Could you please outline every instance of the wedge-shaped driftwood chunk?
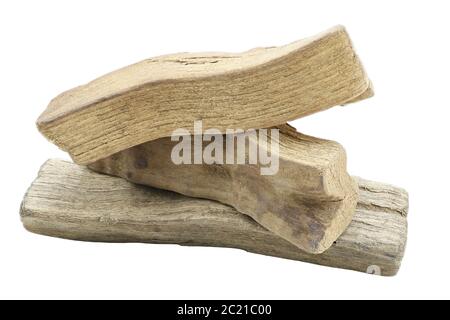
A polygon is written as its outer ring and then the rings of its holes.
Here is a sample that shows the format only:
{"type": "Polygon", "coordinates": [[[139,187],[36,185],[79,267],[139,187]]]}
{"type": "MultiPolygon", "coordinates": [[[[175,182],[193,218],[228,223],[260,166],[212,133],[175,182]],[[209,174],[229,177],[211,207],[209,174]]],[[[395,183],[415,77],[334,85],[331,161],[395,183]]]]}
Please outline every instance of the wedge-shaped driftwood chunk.
{"type": "Polygon", "coordinates": [[[226,128],[238,128],[242,129],[270,127],[338,105],[369,97],[372,93],[369,81],[355,53],[348,35],[343,27],[336,27],[319,35],[281,47],[255,49],[241,54],[214,53],[196,54],[178,54],[149,59],[111,73],[82,86],[75,88],[56,97],[37,121],[38,128],[48,139],[70,153],[75,162],[82,164],[90,163],[136,145],[170,135],[176,128],[192,126],[194,120],[203,120],[205,129],[216,128],[225,133],[226,128]]]}
{"type": "MultiPolygon", "coordinates": [[[[221,138],[220,153],[215,149],[214,153],[223,155],[215,159],[225,164],[177,164],[172,155],[180,143],[169,138],[162,138],[125,150],[88,166],[95,171],[125,178],[133,182],[176,192],[189,196],[211,199],[233,206],[240,212],[248,215],[266,228],[304,250],[311,253],[321,253],[330,247],[348,226],[354,214],[357,202],[357,186],[346,170],[346,154],[342,146],[335,142],[304,136],[288,125],[279,126],[278,139],[271,136],[261,139],[261,135],[236,135],[233,149],[224,141],[232,135],[215,137],[214,142],[204,142],[204,155],[208,151],[208,146],[221,138]],[[258,151],[267,154],[278,143],[278,151],[273,153],[272,162],[278,162],[277,166],[262,164],[259,157],[253,165],[249,165],[250,159],[258,151]],[[245,157],[248,164],[236,164],[243,137],[246,139],[245,157]],[[236,158],[229,164],[224,163],[231,149],[236,158]],[[272,175],[262,175],[263,170],[273,169],[272,175]]],[[[187,146],[194,145],[195,136],[183,136],[189,140],[187,146]]],[[[194,146],[187,155],[193,159],[196,153],[194,146]]],[[[187,154],[185,150],[179,153],[187,154]]]]}
{"type": "Polygon", "coordinates": [[[187,197],[167,191],[132,184],[122,179],[95,173],[83,167],[60,160],[50,160],[42,168],[38,177],[27,192],[21,208],[22,221],[27,229],[32,232],[45,235],[83,241],[163,243],[186,245],[228,247],[238,248],[256,253],[314,263],[322,265],[390,276],[397,274],[404,252],[407,233],[407,224],[408,196],[404,190],[383,184],[358,179],[360,196],[356,213],[350,226],[331,248],[321,255],[315,255],[306,253],[262,227],[246,215],[241,214],[232,208],[214,201],[187,197]]]}

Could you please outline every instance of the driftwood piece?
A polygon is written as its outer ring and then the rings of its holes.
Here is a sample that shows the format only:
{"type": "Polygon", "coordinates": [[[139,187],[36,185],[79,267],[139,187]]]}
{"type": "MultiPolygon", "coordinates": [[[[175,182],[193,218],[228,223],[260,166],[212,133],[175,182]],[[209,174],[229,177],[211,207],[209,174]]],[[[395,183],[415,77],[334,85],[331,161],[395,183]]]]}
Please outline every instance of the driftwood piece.
{"type": "Polygon", "coordinates": [[[205,129],[216,128],[225,134],[225,129],[267,128],[335,106],[372,96],[370,82],[352,46],[350,38],[343,27],[336,27],[318,35],[281,47],[255,49],[241,54],[216,53],[168,55],[146,60],[111,73],[82,86],[75,88],[56,97],[37,121],[38,128],[46,137],[64,150],[69,152],[76,163],[87,164],[148,141],[169,136],[177,128],[190,128],[195,120],[203,120],[205,129]]]}
{"type": "Polygon", "coordinates": [[[29,231],[44,235],[84,241],[161,243],[172,244],[239,248],[250,252],[365,272],[368,271],[386,276],[395,275],[399,269],[405,248],[407,232],[408,195],[404,190],[387,185],[355,178],[359,185],[359,199],[357,211],[350,226],[331,248],[321,255],[308,254],[298,249],[290,243],[268,231],[246,215],[241,214],[232,208],[213,201],[187,197],[170,192],[132,184],[122,179],[94,173],[86,168],[60,160],[49,160],[42,168],[38,177],[27,192],[21,207],[21,214],[24,225],[29,231]]]}
{"type": "MultiPolygon", "coordinates": [[[[235,137],[231,135],[218,135],[220,152],[215,151],[215,155],[223,154],[216,159],[220,164],[176,164],[171,155],[180,143],[169,138],[161,138],[123,151],[88,166],[95,171],[121,177],[133,182],[180,193],[189,196],[215,200],[232,206],[240,212],[248,215],[269,230],[309,253],[321,253],[328,249],[349,225],[356,209],[358,187],[346,170],[346,154],[344,149],[339,143],[307,136],[299,133],[288,125],[279,126],[278,139],[272,137],[261,140],[257,134],[245,136],[241,134],[240,139],[247,138],[245,152],[246,164],[237,164],[238,144],[238,139],[234,138],[233,148],[229,148],[225,139],[235,137]],[[272,175],[262,175],[263,170],[269,170],[268,164],[262,164],[259,158],[254,160],[255,164],[248,164],[252,153],[255,159],[257,149],[266,155],[272,148],[278,142],[278,152],[271,152],[279,156],[278,160],[272,159],[272,175]],[[231,159],[233,164],[227,164],[226,160],[227,154],[231,159]]],[[[192,150],[180,152],[189,155],[188,163],[192,163],[195,157],[194,136],[184,136],[192,150]]],[[[202,150],[206,151],[211,142],[205,141],[202,150]]]]}

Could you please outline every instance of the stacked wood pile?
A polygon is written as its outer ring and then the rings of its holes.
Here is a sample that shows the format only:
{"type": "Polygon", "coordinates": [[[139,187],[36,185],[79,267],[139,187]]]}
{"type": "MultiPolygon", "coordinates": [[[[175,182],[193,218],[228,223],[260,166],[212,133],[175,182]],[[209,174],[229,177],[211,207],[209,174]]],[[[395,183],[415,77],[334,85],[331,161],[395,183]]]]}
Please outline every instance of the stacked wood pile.
{"type": "MultiPolygon", "coordinates": [[[[25,227],[32,232],[55,237],[86,241],[162,243],[239,248],[256,253],[389,276],[397,274],[405,249],[407,229],[408,194],[399,188],[350,176],[347,171],[345,150],[339,143],[308,136],[298,132],[286,122],[340,105],[359,101],[373,96],[372,86],[344,27],[336,27],[316,36],[281,47],[254,49],[240,54],[218,53],[168,55],[143,61],[111,73],[57,96],[37,120],[38,128],[48,139],[70,154],[75,163],[52,159],[46,162],[26,194],[21,207],[21,216],[25,227]],[[215,162],[177,163],[172,157],[179,141],[187,138],[203,150],[211,147],[209,143],[227,142],[214,149],[215,162]],[[267,163],[261,163],[261,149],[277,159],[277,170],[271,174],[263,174],[267,163]],[[241,132],[259,131],[256,135],[246,134],[247,146],[240,163],[235,157],[240,151],[235,141],[241,132]],[[202,132],[173,136],[181,128],[191,128],[195,122],[202,122],[202,132]],[[260,152],[254,161],[251,146],[260,152]],[[222,161],[231,154],[232,163],[222,161]],[[262,140],[263,132],[272,132],[262,140]]],[[[188,159],[196,159],[196,150],[189,149],[188,159]]]]}

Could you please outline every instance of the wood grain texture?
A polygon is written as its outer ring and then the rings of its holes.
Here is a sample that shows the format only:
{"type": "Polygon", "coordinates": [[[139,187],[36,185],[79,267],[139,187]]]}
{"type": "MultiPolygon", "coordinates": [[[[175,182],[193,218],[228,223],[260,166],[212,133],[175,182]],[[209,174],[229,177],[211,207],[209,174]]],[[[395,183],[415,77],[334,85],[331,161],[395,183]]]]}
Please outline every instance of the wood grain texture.
{"type": "Polygon", "coordinates": [[[336,27],[318,35],[281,47],[255,49],[239,54],[220,53],[176,54],[149,59],[111,73],[89,83],[66,92],[55,98],[37,121],[38,128],[48,139],[70,154],[76,163],[88,164],[136,145],[170,135],[177,128],[190,128],[195,120],[203,120],[205,129],[216,128],[224,132],[228,128],[267,128],[335,106],[369,97],[373,93],[367,76],[354,50],[348,35],[343,27],[336,27]]]}
{"type": "MultiPolygon", "coordinates": [[[[261,170],[268,167],[257,160],[254,164],[228,164],[224,161],[228,150],[226,140],[234,135],[219,135],[215,139],[222,138],[221,147],[223,164],[174,164],[171,154],[178,142],[164,137],[123,151],[89,165],[95,171],[121,177],[136,183],[180,193],[189,196],[215,200],[232,206],[238,211],[248,215],[264,227],[308,253],[321,253],[328,249],[350,224],[356,209],[358,188],[346,169],[346,153],[343,147],[335,142],[311,137],[298,133],[295,128],[288,125],[278,126],[278,137],[266,145],[256,134],[247,136],[247,145],[245,158],[249,160],[249,149],[262,151],[265,155],[274,142],[279,144],[278,171],[272,175],[262,175],[261,170]]],[[[235,163],[238,150],[238,139],[234,139],[232,152],[235,163]]],[[[193,160],[195,152],[193,146],[188,155],[193,160]]],[[[194,136],[184,136],[192,141],[188,145],[193,145],[194,136]]],[[[212,142],[205,141],[203,150],[212,142]]]]}
{"type": "Polygon", "coordinates": [[[132,184],[122,179],[95,173],[82,166],[59,160],[49,160],[43,167],[24,198],[21,208],[21,216],[25,227],[30,231],[39,234],[82,241],[158,243],[239,248],[250,252],[313,263],[328,266],[366,272],[369,266],[377,266],[384,276],[394,276],[399,269],[406,245],[407,227],[408,196],[405,190],[391,186],[355,178],[359,185],[359,199],[357,211],[350,226],[331,248],[321,255],[307,254],[261,226],[249,217],[238,212],[232,208],[214,201],[191,198],[170,192],[132,184]]]}

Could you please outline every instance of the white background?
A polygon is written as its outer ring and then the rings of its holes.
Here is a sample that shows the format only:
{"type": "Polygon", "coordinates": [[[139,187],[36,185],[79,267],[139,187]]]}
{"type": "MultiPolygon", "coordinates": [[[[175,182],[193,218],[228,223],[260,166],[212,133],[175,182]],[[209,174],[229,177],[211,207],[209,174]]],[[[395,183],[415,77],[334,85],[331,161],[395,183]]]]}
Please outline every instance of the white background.
{"type": "Polygon", "coordinates": [[[41,1],[0,1],[0,41],[1,127],[0,298],[246,298],[250,299],[353,298],[449,298],[450,273],[449,240],[450,231],[448,153],[449,122],[450,10],[449,1],[231,1],[41,1]],[[376,97],[344,108],[338,107],[292,123],[302,132],[319,137],[337,140],[347,148],[350,174],[405,187],[410,192],[409,241],[402,268],[396,278],[385,278],[251,254],[232,249],[192,248],[164,245],[79,243],[33,235],[23,230],[19,217],[19,205],[24,194],[44,160],[54,157],[69,159],[67,155],[48,142],[36,130],[34,122],[53,96],[112,70],[152,56],[183,51],[226,51],[237,52],[260,46],[282,45],[324,30],[338,23],[346,26],[375,86],[376,97]]]}

